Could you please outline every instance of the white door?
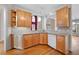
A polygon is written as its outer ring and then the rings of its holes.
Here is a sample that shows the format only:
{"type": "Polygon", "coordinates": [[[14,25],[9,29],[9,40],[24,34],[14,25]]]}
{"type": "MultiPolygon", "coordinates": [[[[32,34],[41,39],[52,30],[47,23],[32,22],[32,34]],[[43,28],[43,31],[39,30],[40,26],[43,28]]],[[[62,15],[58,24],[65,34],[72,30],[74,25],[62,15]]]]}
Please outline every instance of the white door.
{"type": "Polygon", "coordinates": [[[49,34],[48,37],[48,45],[51,46],[51,47],[56,49],[56,35],[53,35],[49,34]]]}

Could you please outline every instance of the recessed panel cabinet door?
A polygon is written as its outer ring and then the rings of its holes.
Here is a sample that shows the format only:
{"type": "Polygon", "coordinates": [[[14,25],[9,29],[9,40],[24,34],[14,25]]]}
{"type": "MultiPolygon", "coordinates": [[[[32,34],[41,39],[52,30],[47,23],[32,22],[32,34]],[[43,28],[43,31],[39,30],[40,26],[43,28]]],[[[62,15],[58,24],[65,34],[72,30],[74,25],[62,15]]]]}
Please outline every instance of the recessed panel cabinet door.
{"type": "Polygon", "coordinates": [[[17,26],[20,27],[25,27],[25,21],[24,12],[21,10],[17,10],[17,26]]]}
{"type": "Polygon", "coordinates": [[[22,45],[23,43],[23,48],[26,48],[32,46],[32,35],[24,35],[23,38],[23,42],[22,45]]]}
{"type": "Polygon", "coordinates": [[[31,18],[32,14],[29,12],[24,11],[20,10],[17,10],[17,26],[20,27],[27,27],[31,28],[32,23],[32,19],[31,18]]]}
{"type": "Polygon", "coordinates": [[[45,33],[44,35],[43,44],[48,44],[48,34],[45,33]]]}
{"type": "Polygon", "coordinates": [[[65,52],[65,36],[61,35],[57,35],[56,38],[56,49],[63,53],[65,52]]]}
{"type": "Polygon", "coordinates": [[[57,10],[56,14],[57,24],[58,26],[62,26],[63,24],[62,23],[62,19],[63,15],[62,14],[62,10],[60,9],[61,10],[57,10]]]}
{"type": "Polygon", "coordinates": [[[42,32],[40,35],[40,44],[44,44],[44,34],[42,32]]]}
{"type": "Polygon", "coordinates": [[[57,26],[62,27],[69,27],[70,23],[70,11],[71,13],[69,6],[65,6],[61,8],[56,11],[56,14],[57,26]]]}
{"type": "Polygon", "coordinates": [[[37,34],[33,34],[32,37],[32,45],[34,45],[39,44],[40,37],[39,36],[41,35],[37,34]]]}
{"type": "Polygon", "coordinates": [[[9,39],[10,37],[10,43],[11,49],[14,48],[14,35],[12,34],[11,33],[9,39]]]}
{"type": "Polygon", "coordinates": [[[28,19],[27,22],[28,26],[26,27],[32,27],[32,14],[30,13],[28,13],[28,17],[27,15],[28,19]]]}
{"type": "Polygon", "coordinates": [[[46,33],[41,33],[40,36],[40,44],[48,44],[48,34],[46,33]]]}

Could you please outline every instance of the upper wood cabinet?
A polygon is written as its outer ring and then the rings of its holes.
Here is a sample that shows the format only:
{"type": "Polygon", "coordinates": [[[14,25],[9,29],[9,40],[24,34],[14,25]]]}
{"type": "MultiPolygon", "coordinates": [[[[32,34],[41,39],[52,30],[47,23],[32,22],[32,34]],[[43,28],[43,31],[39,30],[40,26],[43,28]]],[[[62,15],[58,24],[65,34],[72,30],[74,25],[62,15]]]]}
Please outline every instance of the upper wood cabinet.
{"type": "Polygon", "coordinates": [[[32,19],[32,14],[28,12],[20,10],[17,10],[17,27],[31,27],[32,25],[32,20],[31,17],[32,19]]]}
{"type": "Polygon", "coordinates": [[[66,7],[61,8],[56,11],[56,15],[57,27],[69,27],[70,25],[70,11],[71,13],[69,6],[64,6],[66,7]]]}
{"type": "Polygon", "coordinates": [[[17,26],[16,25],[16,11],[12,10],[11,9],[10,16],[11,16],[10,21],[9,23],[11,27],[17,26]]]}
{"type": "Polygon", "coordinates": [[[30,27],[31,29],[32,23],[32,14],[29,12],[28,12],[18,9],[14,10],[11,10],[10,15],[11,16],[10,21],[11,27],[17,26],[18,27],[30,27]]]}

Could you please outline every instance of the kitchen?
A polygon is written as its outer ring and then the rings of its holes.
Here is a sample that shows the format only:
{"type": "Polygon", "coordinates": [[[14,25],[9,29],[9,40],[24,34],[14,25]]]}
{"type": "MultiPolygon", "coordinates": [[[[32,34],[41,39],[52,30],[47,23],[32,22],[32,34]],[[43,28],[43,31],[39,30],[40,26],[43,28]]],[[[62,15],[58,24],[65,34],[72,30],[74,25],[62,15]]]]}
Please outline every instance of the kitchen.
{"type": "MultiPolygon", "coordinates": [[[[72,52],[71,49],[71,38],[72,32],[71,34],[72,30],[71,31],[72,27],[71,12],[71,5],[56,4],[52,4],[44,5],[43,4],[39,5],[40,4],[36,5],[26,4],[22,5],[18,4],[20,5],[9,5],[11,6],[7,5],[9,6],[5,9],[8,9],[6,12],[5,16],[6,14],[7,16],[7,11],[8,11],[8,19],[7,24],[8,24],[6,28],[7,30],[7,40],[4,40],[4,50],[9,50],[5,52],[6,55],[10,50],[15,51],[15,53],[11,52],[9,53],[16,54],[14,55],[19,54],[21,54],[17,51],[27,50],[36,46],[42,46],[42,47],[46,45],[46,47],[44,48],[48,47],[53,48],[51,49],[57,51],[55,52],[59,54],[60,52],[61,56],[63,54],[68,54],[72,52]],[[6,44],[5,43],[6,41],[6,44]],[[6,49],[5,47],[6,46],[6,49]],[[19,53],[16,53],[17,52],[19,53]]],[[[38,53],[38,52],[36,54],[40,55],[38,53]]],[[[29,54],[31,54],[30,51],[29,54]]],[[[26,52],[25,55],[27,55],[26,52]]],[[[44,50],[45,52],[45,48],[44,50]]],[[[41,52],[43,52],[42,50],[41,52]]],[[[22,51],[21,53],[23,53],[22,51]]]]}

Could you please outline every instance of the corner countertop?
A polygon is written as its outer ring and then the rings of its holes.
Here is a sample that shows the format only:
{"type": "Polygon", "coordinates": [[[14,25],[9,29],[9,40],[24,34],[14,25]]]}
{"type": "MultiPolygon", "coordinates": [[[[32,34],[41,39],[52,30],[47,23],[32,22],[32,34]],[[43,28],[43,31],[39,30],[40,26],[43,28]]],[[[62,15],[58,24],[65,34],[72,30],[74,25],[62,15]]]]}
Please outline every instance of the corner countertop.
{"type": "Polygon", "coordinates": [[[24,35],[27,34],[36,34],[43,33],[47,33],[53,35],[70,35],[72,33],[68,32],[40,32],[34,31],[36,32],[32,32],[24,33],[24,35]]]}
{"type": "Polygon", "coordinates": [[[24,33],[24,35],[27,34],[34,34],[45,33],[49,33],[47,32],[35,32],[37,31],[33,32],[24,33]]]}

